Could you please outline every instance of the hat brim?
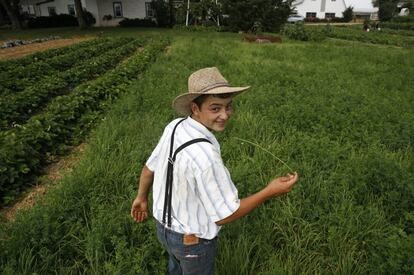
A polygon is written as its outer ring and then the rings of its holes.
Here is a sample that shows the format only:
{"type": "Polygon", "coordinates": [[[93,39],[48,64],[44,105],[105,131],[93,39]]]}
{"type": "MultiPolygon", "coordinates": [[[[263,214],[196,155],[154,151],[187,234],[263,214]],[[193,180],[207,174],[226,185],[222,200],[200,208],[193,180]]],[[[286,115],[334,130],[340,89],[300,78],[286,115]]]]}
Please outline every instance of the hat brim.
{"type": "Polygon", "coordinates": [[[173,101],[172,107],[180,114],[185,115],[191,115],[191,102],[199,96],[202,95],[225,94],[234,94],[234,97],[235,96],[249,89],[251,87],[249,86],[244,87],[217,87],[202,93],[187,93],[177,96],[173,101]]]}

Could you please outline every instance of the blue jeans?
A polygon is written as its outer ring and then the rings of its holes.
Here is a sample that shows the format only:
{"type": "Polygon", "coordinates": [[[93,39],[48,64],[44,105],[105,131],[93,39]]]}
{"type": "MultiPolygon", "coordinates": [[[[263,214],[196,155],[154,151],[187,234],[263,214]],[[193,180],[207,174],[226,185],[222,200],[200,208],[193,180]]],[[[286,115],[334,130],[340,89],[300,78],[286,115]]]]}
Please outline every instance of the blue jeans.
{"type": "Polygon", "coordinates": [[[156,223],[158,239],[169,254],[168,273],[171,275],[209,275],[214,274],[214,267],[217,243],[217,237],[211,240],[203,239],[200,238],[198,244],[188,245],[183,244],[183,234],[175,232],[164,227],[158,220],[156,223]]]}

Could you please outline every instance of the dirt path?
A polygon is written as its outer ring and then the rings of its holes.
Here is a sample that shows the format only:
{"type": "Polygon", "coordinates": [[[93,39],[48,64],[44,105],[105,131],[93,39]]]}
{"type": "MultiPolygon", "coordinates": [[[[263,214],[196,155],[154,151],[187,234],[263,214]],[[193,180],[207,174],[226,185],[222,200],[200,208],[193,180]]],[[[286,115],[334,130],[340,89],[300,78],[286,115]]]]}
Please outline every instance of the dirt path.
{"type": "Polygon", "coordinates": [[[5,60],[13,59],[25,56],[39,51],[43,51],[48,49],[57,48],[92,39],[95,37],[90,36],[88,37],[76,37],[68,39],[60,39],[52,40],[44,42],[25,45],[10,48],[0,49],[0,61],[5,60]]]}
{"type": "Polygon", "coordinates": [[[79,160],[82,156],[86,148],[86,144],[82,143],[72,149],[70,153],[67,156],[59,158],[54,162],[45,168],[43,177],[40,177],[38,182],[19,199],[14,205],[0,209],[0,215],[4,217],[8,220],[12,220],[17,211],[27,208],[32,207],[41,196],[45,194],[49,188],[56,184],[60,180],[67,174],[71,172],[74,166],[79,160]]]}

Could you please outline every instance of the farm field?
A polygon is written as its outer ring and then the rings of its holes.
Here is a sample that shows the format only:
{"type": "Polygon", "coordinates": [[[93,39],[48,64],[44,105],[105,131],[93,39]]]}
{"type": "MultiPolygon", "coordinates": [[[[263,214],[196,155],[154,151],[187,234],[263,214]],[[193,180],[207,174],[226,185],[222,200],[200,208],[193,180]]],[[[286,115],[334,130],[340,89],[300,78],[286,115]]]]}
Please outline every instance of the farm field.
{"type": "MultiPolygon", "coordinates": [[[[220,235],[216,274],[414,274],[414,153],[413,146],[414,126],[414,55],[413,48],[382,44],[371,44],[338,39],[321,42],[300,42],[287,40],[280,44],[259,44],[243,42],[238,34],[220,33],[197,33],[134,29],[120,30],[105,30],[102,39],[120,39],[125,36],[140,40],[146,51],[137,53],[145,57],[162,51],[168,43],[160,37],[170,38],[170,46],[153,62],[138,70],[139,77],[122,85],[118,100],[103,101],[108,111],[98,116],[90,109],[90,119],[77,119],[67,124],[65,118],[78,112],[53,111],[62,114],[55,125],[72,125],[70,129],[90,129],[90,120],[96,125],[88,137],[86,152],[72,172],[46,194],[37,205],[16,215],[14,221],[0,221],[0,272],[6,274],[81,274],[164,274],[167,261],[156,238],[153,219],[137,226],[129,216],[130,206],[135,196],[140,169],[156,144],[166,124],[176,116],[170,106],[173,98],[187,89],[187,77],[198,68],[216,65],[232,85],[251,85],[250,91],[234,99],[235,113],[225,131],[217,136],[221,146],[223,159],[242,198],[264,187],[271,178],[287,173],[286,167],[259,149],[234,138],[242,138],[259,144],[286,162],[300,174],[300,180],[291,193],[266,203],[247,216],[223,228],[220,235]]],[[[47,126],[39,138],[45,146],[34,153],[32,137],[23,151],[16,146],[19,158],[12,158],[2,145],[1,156],[8,161],[20,158],[20,152],[27,152],[28,159],[53,150],[61,141],[57,132],[71,133],[65,128],[44,137],[50,130],[47,126]]],[[[104,95],[110,83],[123,83],[118,78],[98,77],[91,85],[81,84],[58,99],[54,106],[64,105],[72,94],[72,100],[84,98],[80,91],[99,91],[88,87],[104,87],[100,90],[104,95]]],[[[25,138],[31,136],[25,127],[2,130],[0,137],[11,143],[11,131],[25,138]]],[[[33,127],[49,118],[34,119],[21,118],[33,127]]],[[[119,75],[119,66],[105,72],[119,75]]],[[[8,181],[2,173],[3,189],[8,181]]],[[[45,106],[46,110],[54,103],[53,99],[45,106]]],[[[77,34],[76,30],[67,30],[67,34],[77,34]]],[[[39,164],[28,162],[34,168],[39,164]]],[[[13,166],[18,171],[20,163],[13,166]]]]}

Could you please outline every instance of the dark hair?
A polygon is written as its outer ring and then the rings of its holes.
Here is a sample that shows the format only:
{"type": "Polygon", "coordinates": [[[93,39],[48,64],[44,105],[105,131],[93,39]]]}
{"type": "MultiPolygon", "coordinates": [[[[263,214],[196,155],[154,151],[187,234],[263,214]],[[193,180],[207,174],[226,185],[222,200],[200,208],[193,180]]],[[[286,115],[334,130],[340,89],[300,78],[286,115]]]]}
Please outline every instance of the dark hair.
{"type": "Polygon", "coordinates": [[[231,93],[224,93],[222,94],[207,94],[201,95],[196,98],[191,102],[193,102],[197,105],[200,110],[202,105],[203,104],[207,97],[211,95],[211,96],[221,98],[228,98],[233,96],[235,94],[231,93]]]}

